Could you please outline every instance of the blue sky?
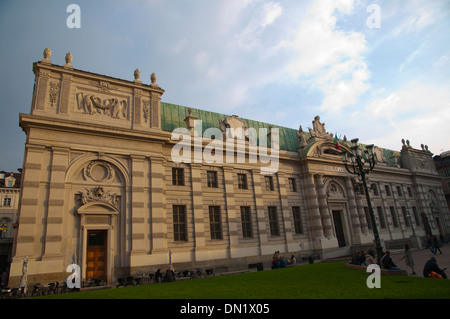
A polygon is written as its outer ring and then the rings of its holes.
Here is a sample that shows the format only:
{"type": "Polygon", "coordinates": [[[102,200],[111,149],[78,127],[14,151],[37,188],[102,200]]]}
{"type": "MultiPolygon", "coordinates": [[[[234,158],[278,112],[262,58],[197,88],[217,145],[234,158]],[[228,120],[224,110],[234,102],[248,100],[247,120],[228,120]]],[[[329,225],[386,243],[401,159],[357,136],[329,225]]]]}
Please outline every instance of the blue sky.
{"type": "Polygon", "coordinates": [[[66,52],[72,52],[74,68],[132,81],[134,69],[139,68],[143,82],[149,83],[152,71],[158,75],[158,84],[166,90],[162,101],[253,119],[297,129],[301,125],[306,131],[315,115],[320,115],[328,131],[351,139],[357,137],[361,142],[400,151],[402,138],[409,139],[413,147],[420,149],[420,144],[427,144],[435,155],[450,149],[450,1],[380,1],[346,0],[312,1],[288,0],[97,0],[93,1],[73,0],[8,1],[2,0],[0,4],[0,82],[1,142],[0,170],[15,170],[22,166],[25,136],[18,124],[19,113],[29,113],[34,79],[31,63],[41,60],[43,49],[51,47],[53,64],[63,65],[66,52]],[[81,28],[67,28],[66,21],[69,15],[66,10],[70,3],[78,4],[81,10],[81,28]],[[380,27],[369,27],[367,21],[374,12],[367,9],[372,3],[380,9],[380,27]]]}

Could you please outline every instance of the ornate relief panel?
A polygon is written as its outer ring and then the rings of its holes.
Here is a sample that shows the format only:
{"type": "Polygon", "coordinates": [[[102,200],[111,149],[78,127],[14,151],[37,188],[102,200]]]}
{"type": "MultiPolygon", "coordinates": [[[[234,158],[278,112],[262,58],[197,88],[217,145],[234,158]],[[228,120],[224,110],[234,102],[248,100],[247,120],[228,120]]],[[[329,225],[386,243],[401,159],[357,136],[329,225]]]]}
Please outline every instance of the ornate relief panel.
{"type": "Polygon", "coordinates": [[[76,94],[77,105],[77,109],[84,114],[93,115],[99,114],[100,115],[117,119],[128,119],[129,109],[129,104],[128,99],[112,97],[104,94],[98,93],[94,94],[90,93],[85,93],[81,92],[76,94]]]}
{"type": "Polygon", "coordinates": [[[328,185],[326,192],[327,194],[328,199],[345,199],[345,194],[343,190],[339,184],[335,182],[331,181],[328,185]]]}

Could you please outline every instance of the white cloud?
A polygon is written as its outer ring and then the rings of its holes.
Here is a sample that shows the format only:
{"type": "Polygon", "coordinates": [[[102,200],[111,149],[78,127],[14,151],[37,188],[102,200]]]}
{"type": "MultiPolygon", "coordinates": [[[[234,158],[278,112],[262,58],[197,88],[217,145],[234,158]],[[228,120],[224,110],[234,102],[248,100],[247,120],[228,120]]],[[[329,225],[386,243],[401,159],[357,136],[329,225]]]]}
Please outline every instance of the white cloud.
{"type": "Polygon", "coordinates": [[[378,127],[376,137],[371,142],[383,147],[398,149],[402,138],[410,140],[413,147],[420,148],[420,144],[427,144],[432,152],[439,153],[443,150],[450,150],[450,128],[448,124],[450,120],[450,91],[448,86],[437,87],[416,83],[411,83],[407,88],[393,92],[386,96],[376,99],[367,105],[364,112],[359,115],[362,123],[367,127],[378,127]],[[380,124],[385,120],[385,125],[380,124]]]}
{"type": "Polygon", "coordinates": [[[335,28],[337,20],[336,13],[349,14],[353,11],[353,0],[344,1],[315,1],[310,8],[306,17],[300,24],[297,30],[295,39],[290,45],[298,56],[288,67],[290,74],[296,78],[304,76],[310,76],[312,80],[312,85],[323,92],[325,96],[322,102],[321,109],[337,112],[346,106],[354,104],[358,101],[358,97],[368,89],[369,71],[362,55],[366,50],[366,42],[363,33],[342,31],[335,28]]]}
{"type": "Polygon", "coordinates": [[[261,25],[263,28],[274,23],[276,19],[282,15],[283,9],[281,5],[279,3],[269,2],[270,3],[265,3],[263,7],[264,13],[264,17],[263,17],[261,25]]]}
{"type": "Polygon", "coordinates": [[[393,19],[398,26],[391,31],[391,36],[400,36],[420,32],[440,19],[445,16],[445,13],[448,9],[448,1],[438,1],[410,0],[403,3],[397,3],[397,8],[392,11],[389,17],[393,19]]]}

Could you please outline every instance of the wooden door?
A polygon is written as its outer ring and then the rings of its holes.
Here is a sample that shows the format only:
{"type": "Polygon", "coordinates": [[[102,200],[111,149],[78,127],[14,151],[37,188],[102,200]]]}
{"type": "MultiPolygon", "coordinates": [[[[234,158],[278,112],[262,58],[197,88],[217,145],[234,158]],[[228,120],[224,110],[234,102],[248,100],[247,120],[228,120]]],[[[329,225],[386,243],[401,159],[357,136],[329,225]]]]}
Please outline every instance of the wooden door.
{"type": "Polygon", "coordinates": [[[86,279],[92,278],[106,281],[107,273],[107,240],[107,230],[96,230],[94,231],[88,231],[87,250],[87,260],[86,275],[86,279]]]}

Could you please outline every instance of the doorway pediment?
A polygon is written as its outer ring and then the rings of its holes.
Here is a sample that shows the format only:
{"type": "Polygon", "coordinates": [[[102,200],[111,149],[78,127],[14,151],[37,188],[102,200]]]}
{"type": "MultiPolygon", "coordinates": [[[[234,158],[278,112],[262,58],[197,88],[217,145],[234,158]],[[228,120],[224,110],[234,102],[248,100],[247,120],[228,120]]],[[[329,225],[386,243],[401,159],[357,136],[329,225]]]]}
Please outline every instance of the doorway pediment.
{"type": "Polygon", "coordinates": [[[117,215],[118,211],[116,207],[111,204],[103,202],[90,202],[78,208],[77,213],[80,215],[87,215],[85,214],[92,215],[117,215]]]}

